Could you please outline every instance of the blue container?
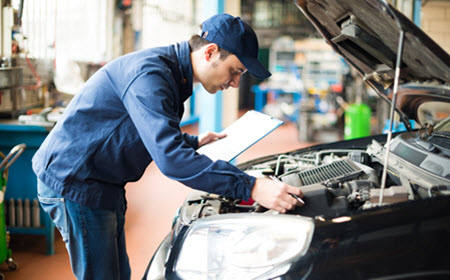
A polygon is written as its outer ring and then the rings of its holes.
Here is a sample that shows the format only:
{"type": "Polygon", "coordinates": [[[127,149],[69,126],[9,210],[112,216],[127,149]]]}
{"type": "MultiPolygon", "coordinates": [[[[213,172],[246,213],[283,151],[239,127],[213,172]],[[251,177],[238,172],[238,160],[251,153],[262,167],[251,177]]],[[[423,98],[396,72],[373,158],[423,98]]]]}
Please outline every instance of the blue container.
{"type": "MultiPolygon", "coordinates": [[[[407,131],[405,124],[402,122],[395,122],[393,123],[392,132],[396,132],[407,131]]],[[[385,125],[382,132],[383,134],[387,134],[389,131],[390,121],[389,119],[385,121],[385,125]]],[[[414,129],[416,128],[416,124],[414,120],[410,119],[409,121],[412,129],[414,129]]]]}
{"type": "MultiPolygon", "coordinates": [[[[23,201],[28,198],[31,202],[37,198],[37,179],[32,169],[31,160],[34,155],[48,134],[49,131],[44,127],[28,125],[23,125],[15,123],[0,123],[0,149],[4,154],[8,154],[11,149],[15,146],[22,143],[26,144],[26,149],[22,154],[10,168],[8,178],[8,186],[5,195],[5,201],[8,202],[11,198],[15,200],[21,199],[23,201]]],[[[54,224],[46,213],[41,208],[40,215],[41,227],[8,227],[9,233],[32,234],[39,234],[46,235],[47,247],[47,254],[54,254],[54,224]]]]}

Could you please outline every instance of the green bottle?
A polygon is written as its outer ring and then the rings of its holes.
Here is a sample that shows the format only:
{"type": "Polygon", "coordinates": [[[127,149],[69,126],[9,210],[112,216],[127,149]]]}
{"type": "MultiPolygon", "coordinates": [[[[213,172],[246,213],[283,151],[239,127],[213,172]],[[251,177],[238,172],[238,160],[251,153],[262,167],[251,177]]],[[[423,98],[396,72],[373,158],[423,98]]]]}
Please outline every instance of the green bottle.
{"type": "Polygon", "coordinates": [[[365,104],[361,103],[356,103],[348,106],[345,112],[344,140],[346,140],[370,136],[370,126],[371,110],[369,106],[365,104]]]}

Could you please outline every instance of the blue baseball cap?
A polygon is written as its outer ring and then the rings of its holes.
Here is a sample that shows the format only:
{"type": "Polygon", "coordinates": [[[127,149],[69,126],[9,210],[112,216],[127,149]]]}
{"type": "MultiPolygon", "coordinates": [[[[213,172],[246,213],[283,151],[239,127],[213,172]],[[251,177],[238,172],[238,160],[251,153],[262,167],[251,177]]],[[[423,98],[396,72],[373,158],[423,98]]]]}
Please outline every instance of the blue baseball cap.
{"type": "Polygon", "coordinates": [[[258,59],[258,54],[259,46],[256,34],[252,28],[238,17],[234,17],[228,14],[217,14],[204,21],[202,24],[202,30],[199,35],[210,42],[216,44],[220,47],[235,55],[253,76],[260,79],[266,79],[272,75],[258,59]]]}

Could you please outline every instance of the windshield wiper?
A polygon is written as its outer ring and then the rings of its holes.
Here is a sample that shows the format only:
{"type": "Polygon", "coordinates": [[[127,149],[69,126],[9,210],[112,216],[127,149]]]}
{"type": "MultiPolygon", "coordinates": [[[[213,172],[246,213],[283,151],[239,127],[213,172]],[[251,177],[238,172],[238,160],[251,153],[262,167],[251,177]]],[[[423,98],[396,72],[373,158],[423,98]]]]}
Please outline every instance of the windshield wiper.
{"type": "Polygon", "coordinates": [[[432,137],[438,137],[449,138],[450,140],[450,132],[448,131],[435,131],[432,133],[432,137]]]}

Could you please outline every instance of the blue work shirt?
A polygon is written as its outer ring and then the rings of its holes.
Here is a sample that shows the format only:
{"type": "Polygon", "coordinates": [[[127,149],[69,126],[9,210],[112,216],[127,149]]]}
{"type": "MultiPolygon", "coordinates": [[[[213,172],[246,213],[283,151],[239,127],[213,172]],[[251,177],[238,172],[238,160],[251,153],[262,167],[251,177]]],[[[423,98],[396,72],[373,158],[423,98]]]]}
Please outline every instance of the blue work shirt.
{"type": "Polygon", "coordinates": [[[65,198],[93,208],[101,208],[115,211],[126,209],[125,184],[140,179],[149,164],[153,159],[163,174],[192,188],[235,198],[248,199],[256,179],[227,162],[219,160],[214,162],[206,156],[197,153],[198,137],[181,132],[180,123],[184,110],[183,103],[192,95],[193,77],[189,46],[186,41],[171,46],[148,49],[125,55],[110,62],[96,72],[73,98],[60,119],[40,147],[33,158],[33,169],[38,178],[65,198]]]}

